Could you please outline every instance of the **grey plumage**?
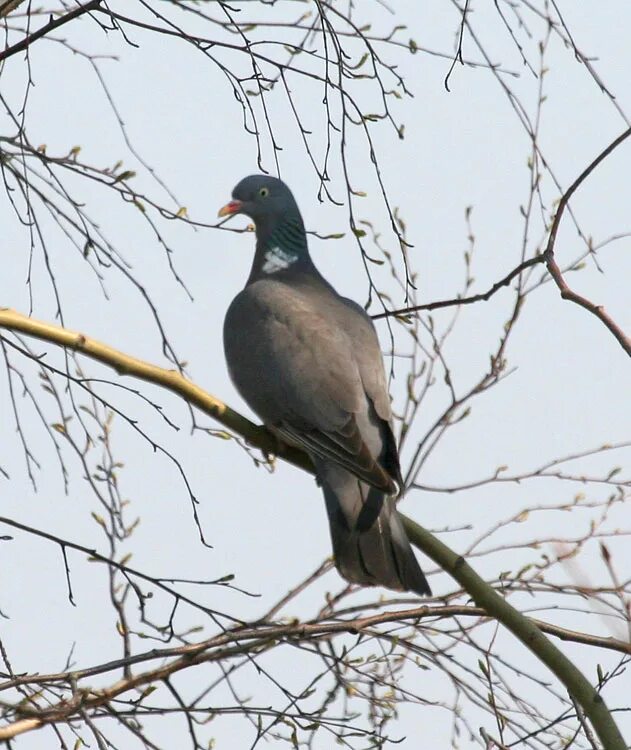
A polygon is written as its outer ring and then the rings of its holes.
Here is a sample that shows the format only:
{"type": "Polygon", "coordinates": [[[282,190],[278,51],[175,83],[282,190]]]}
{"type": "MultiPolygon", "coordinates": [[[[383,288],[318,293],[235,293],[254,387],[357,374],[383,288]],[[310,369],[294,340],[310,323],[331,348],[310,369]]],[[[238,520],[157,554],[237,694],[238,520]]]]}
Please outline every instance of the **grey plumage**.
{"type": "Polygon", "coordinates": [[[391,426],[391,410],[381,353],[373,322],[359,305],[339,295],[317,270],[310,258],[301,214],[288,187],[278,179],[256,174],[241,181],[233,191],[233,200],[219,212],[223,216],[242,212],[254,220],[257,238],[256,252],[247,284],[230,305],[224,323],[224,347],[230,374],[239,392],[267,426],[285,440],[301,447],[311,455],[325,497],[336,565],[342,576],[351,582],[430,594],[430,588],[414,556],[393,499],[402,483],[396,446],[391,426]]]}

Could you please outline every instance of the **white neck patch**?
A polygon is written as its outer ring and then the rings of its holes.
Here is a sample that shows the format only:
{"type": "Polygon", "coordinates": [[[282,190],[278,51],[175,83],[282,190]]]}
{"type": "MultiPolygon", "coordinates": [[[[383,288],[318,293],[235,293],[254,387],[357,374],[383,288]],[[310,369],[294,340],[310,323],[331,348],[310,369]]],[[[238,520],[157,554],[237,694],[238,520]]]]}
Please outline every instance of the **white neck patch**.
{"type": "Polygon", "coordinates": [[[264,253],[264,262],[262,266],[262,270],[264,273],[271,274],[286,269],[298,260],[295,254],[289,253],[276,246],[272,246],[264,253]]]}

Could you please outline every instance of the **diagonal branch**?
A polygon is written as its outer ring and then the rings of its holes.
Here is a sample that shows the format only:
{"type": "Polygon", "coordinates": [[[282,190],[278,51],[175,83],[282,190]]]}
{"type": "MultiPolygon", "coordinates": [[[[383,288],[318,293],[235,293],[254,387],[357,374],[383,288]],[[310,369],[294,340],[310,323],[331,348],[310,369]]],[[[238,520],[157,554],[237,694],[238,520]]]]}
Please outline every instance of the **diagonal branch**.
{"type": "Polygon", "coordinates": [[[561,293],[561,297],[577,304],[597,316],[612,333],[629,356],[631,356],[631,337],[627,335],[605,310],[602,305],[598,305],[572,290],[564,279],[554,256],[555,243],[561,219],[571,197],[589,175],[622,143],[631,135],[631,127],[629,127],[603,150],[584,170],[561,197],[551,228],[546,249],[543,255],[547,268],[561,293]]]}
{"type": "Polygon", "coordinates": [[[0,18],[6,17],[10,13],[25,1],[23,0],[0,0],[0,18]]]}
{"type": "MultiPolygon", "coordinates": [[[[57,18],[53,18],[39,29],[13,45],[0,52],[0,62],[20,52],[29,48],[31,44],[46,35],[50,32],[81,16],[94,10],[104,1],[102,0],[92,0],[84,4],[80,4],[77,8],[57,18]]],[[[16,8],[19,3],[10,4],[11,2],[6,6],[0,6],[0,17],[4,16],[16,8]]]]}
{"type": "Polygon", "coordinates": [[[508,285],[511,281],[529,267],[539,264],[545,264],[549,273],[560,291],[562,298],[575,303],[592,313],[608,328],[629,356],[631,356],[631,339],[606,311],[602,305],[597,305],[587,298],[573,291],[566,282],[554,256],[554,248],[561,219],[571,197],[590,174],[622,143],[631,135],[631,126],[610,143],[583,171],[562,196],[552,223],[545,251],[522,262],[501,279],[495,283],[485,292],[465,297],[436,301],[416,306],[387,311],[371,316],[375,319],[394,316],[402,316],[417,312],[464,305],[487,300],[503,287],[508,285]]]}
{"type": "Polygon", "coordinates": [[[0,307],[0,327],[19,332],[83,354],[112,368],[120,375],[128,375],[160,386],[183,398],[189,403],[220,422],[229,429],[242,436],[266,454],[272,454],[306,471],[313,472],[312,463],[302,451],[282,443],[264,427],[255,425],[246,418],[186,378],[177,371],[160,367],[129,355],[79,333],[51,324],[35,320],[10,309],[0,307]]]}
{"type": "MultiPolygon", "coordinates": [[[[169,677],[195,664],[218,662],[236,655],[261,651],[273,647],[280,642],[298,642],[303,639],[312,639],[347,633],[368,635],[379,637],[379,632],[373,629],[380,624],[407,622],[416,623],[425,619],[457,617],[486,617],[486,609],[465,605],[423,606],[411,609],[388,611],[349,620],[319,620],[308,622],[294,622],[264,626],[260,623],[229,631],[199,642],[161,649],[154,649],[127,659],[116,660],[85,669],[49,674],[25,674],[0,684],[0,689],[22,685],[48,683],[63,684],[71,680],[76,684],[87,677],[111,672],[126,664],[145,664],[158,661],[160,665],[126,677],[99,691],[76,687],[71,700],[63,700],[44,709],[21,706],[21,718],[0,728],[0,743],[47,724],[69,720],[82,710],[101,707],[134,688],[138,689],[159,681],[166,682],[169,677]]],[[[585,642],[584,637],[593,638],[537,620],[531,620],[533,624],[563,639],[585,642]]],[[[595,639],[599,644],[625,653],[629,653],[629,644],[613,639],[595,639]]]]}
{"type": "MultiPolygon", "coordinates": [[[[404,516],[403,520],[411,542],[458,582],[485,612],[499,621],[511,632],[552,671],[582,708],[592,724],[606,750],[626,750],[627,746],[601,695],[571,661],[548,639],[534,622],[520,613],[489,585],[458,555],[422,527],[404,516]]],[[[172,391],[200,409],[262,450],[277,455],[307,471],[313,472],[310,462],[300,450],[283,446],[265,429],[254,424],[175,371],[159,367],[130,356],[79,333],[68,331],[58,326],[33,320],[13,310],[0,308],[0,328],[19,332],[84,354],[115,369],[118,373],[137,377],[172,391]]],[[[124,680],[98,695],[108,700],[136,684],[142,684],[142,674],[128,682],[124,680]]],[[[41,725],[37,719],[25,718],[20,721],[19,731],[27,731],[41,725]]],[[[184,657],[187,665],[203,661],[205,657],[203,651],[184,657]]],[[[171,673],[167,665],[156,676],[157,680],[171,673]]],[[[89,697],[82,704],[83,696],[78,696],[81,705],[87,706],[96,699],[89,697]]]]}
{"type": "Polygon", "coordinates": [[[371,316],[374,320],[386,317],[407,315],[411,313],[422,311],[429,311],[442,308],[470,304],[482,301],[486,301],[504,286],[508,286],[512,280],[528,268],[545,262],[544,254],[540,254],[532,257],[524,261],[514,268],[504,277],[495,283],[485,292],[469,296],[437,301],[395,310],[391,310],[371,316]]]}

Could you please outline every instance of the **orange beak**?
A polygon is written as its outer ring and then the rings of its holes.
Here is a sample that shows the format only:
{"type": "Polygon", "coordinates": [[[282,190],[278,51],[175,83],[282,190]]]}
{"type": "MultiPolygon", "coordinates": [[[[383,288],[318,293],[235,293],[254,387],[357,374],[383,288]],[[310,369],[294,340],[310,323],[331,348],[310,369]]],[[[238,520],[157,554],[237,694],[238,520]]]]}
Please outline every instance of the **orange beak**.
{"type": "Polygon", "coordinates": [[[239,213],[242,207],[242,202],[238,200],[232,200],[220,209],[218,213],[218,217],[225,217],[233,215],[239,213]]]}

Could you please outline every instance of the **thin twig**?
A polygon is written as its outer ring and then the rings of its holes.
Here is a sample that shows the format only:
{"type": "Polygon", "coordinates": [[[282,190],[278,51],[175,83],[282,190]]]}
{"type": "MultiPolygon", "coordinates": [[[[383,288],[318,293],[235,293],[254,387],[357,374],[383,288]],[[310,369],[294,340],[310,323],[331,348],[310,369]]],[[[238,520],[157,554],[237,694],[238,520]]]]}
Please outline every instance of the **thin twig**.
{"type": "MultiPolygon", "coordinates": [[[[80,5],[73,10],[55,19],[53,19],[39,29],[15,44],[0,52],[0,62],[28,48],[34,42],[46,35],[78,17],[97,9],[103,0],[92,0],[84,5],[80,5]]],[[[4,8],[0,8],[0,17],[5,14],[4,8]]],[[[7,13],[14,9],[16,5],[8,8],[7,13]]]]}
{"type": "Polygon", "coordinates": [[[561,293],[561,297],[577,304],[598,317],[611,332],[630,357],[631,355],[631,340],[605,310],[602,305],[598,305],[572,290],[564,279],[554,256],[554,249],[559,226],[565,209],[571,197],[578,188],[600,163],[631,135],[631,127],[629,127],[603,150],[583,171],[561,197],[551,228],[546,249],[543,255],[548,269],[561,293]]]}
{"type": "MultiPolygon", "coordinates": [[[[551,670],[581,705],[607,750],[628,750],[615,722],[602,697],[574,664],[548,639],[534,622],[515,609],[474,571],[464,560],[425,529],[407,517],[402,516],[410,541],[459,582],[475,602],[510,631],[551,670]]],[[[261,448],[277,441],[265,430],[255,425],[186,379],[179,372],[166,370],[129,356],[85,336],[50,324],[38,322],[7,309],[0,310],[0,326],[19,331],[83,353],[114,368],[122,374],[134,375],[175,392],[261,448]]],[[[88,707],[103,705],[120,694],[143,683],[143,674],[129,680],[123,680],[97,694],[90,693],[82,705],[88,707]]],[[[161,680],[191,664],[206,661],[208,657],[202,644],[194,652],[153,672],[153,679],[161,680]]],[[[39,723],[23,725],[23,719],[0,731],[0,741],[43,724],[41,718],[39,723]]],[[[67,715],[70,704],[46,710],[47,721],[57,721],[67,715]]],[[[292,448],[292,463],[313,472],[304,454],[292,448]]],[[[241,647],[225,649],[222,659],[244,651],[241,647]]],[[[264,646],[268,643],[267,637],[256,641],[257,645],[264,646]]],[[[255,638],[261,638],[258,629],[255,638]]]]}
{"type": "Polygon", "coordinates": [[[393,310],[389,310],[372,316],[373,320],[395,316],[404,316],[415,312],[426,311],[455,306],[460,306],[487,300],[503,287],[508,286],[512,280],[525,270],[535,265],[545,263],[544,256],[540,254],[526,260],[513,269],[504,277],[492,285],[486,292],[477,294],[467,297],[460,297],[427,303],[420,305],[393,310]]]}

